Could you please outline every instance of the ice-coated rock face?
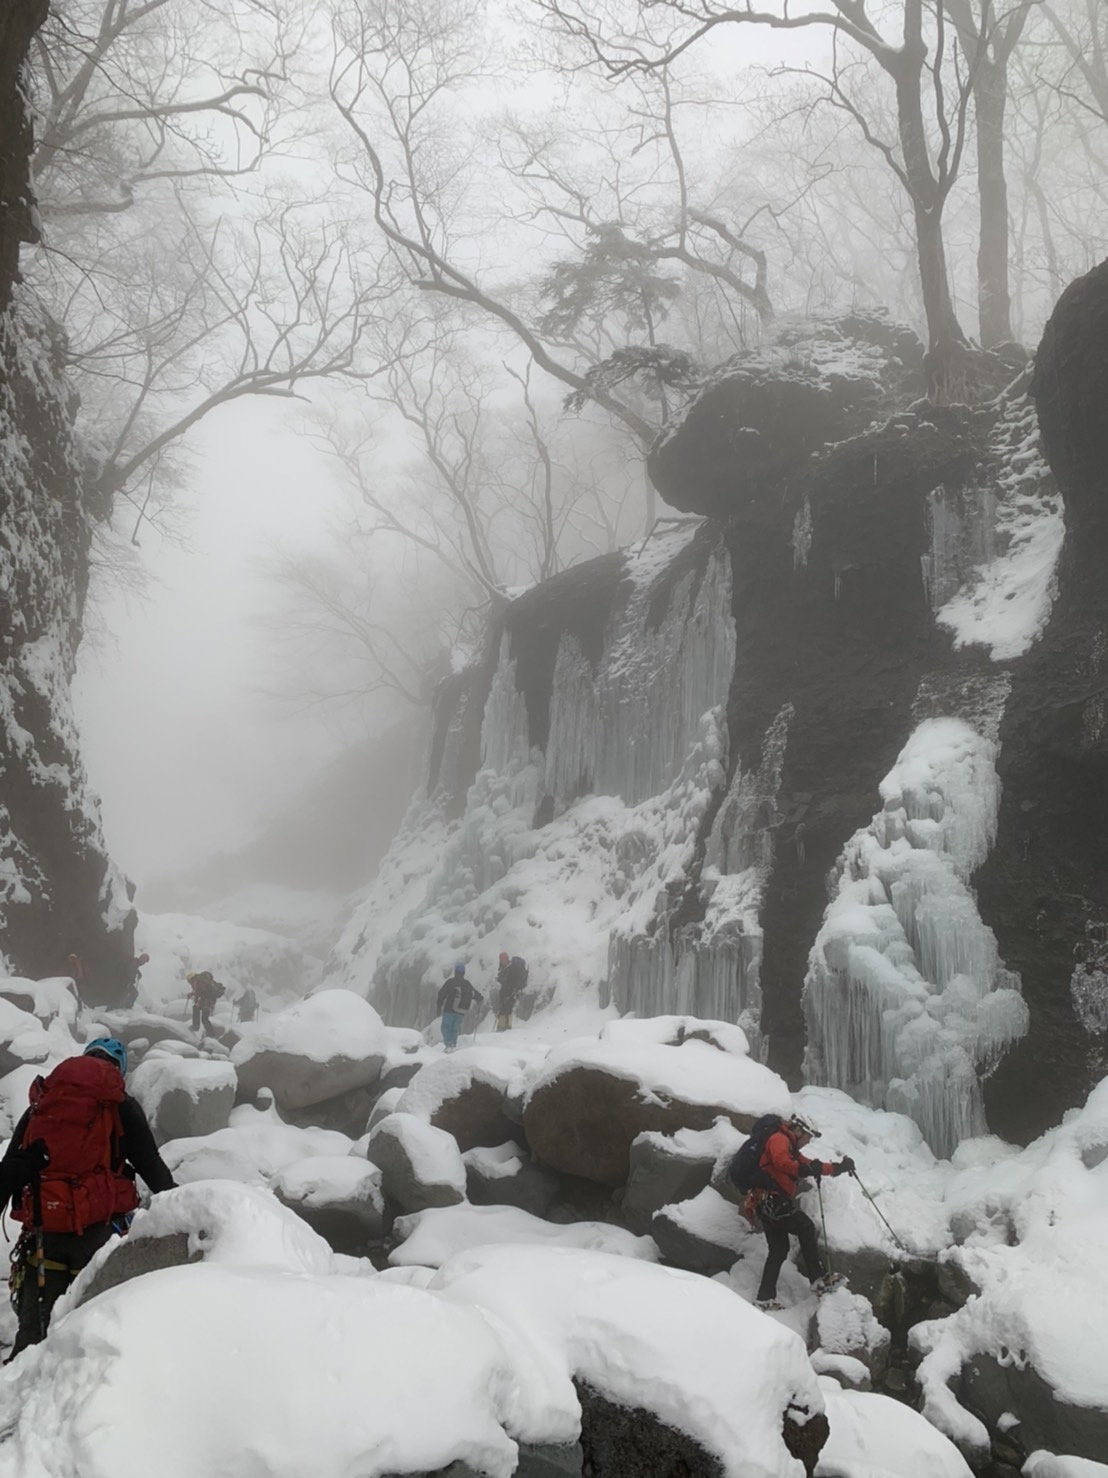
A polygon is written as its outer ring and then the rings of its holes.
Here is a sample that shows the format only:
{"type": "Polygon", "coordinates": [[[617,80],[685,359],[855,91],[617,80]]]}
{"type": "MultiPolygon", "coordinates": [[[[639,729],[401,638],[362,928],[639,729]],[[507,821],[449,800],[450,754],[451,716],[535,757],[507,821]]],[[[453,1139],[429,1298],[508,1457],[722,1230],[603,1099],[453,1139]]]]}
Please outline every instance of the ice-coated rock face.
{"type": "Polygon", "coordinates": [[[91,518],[104,515],[84,505],[78,453],[73,442],[71,393],[63,378],[61,332],[17,282],[19,243],[34,239],[27,161],[31,140],[19,75],[26,50],[48,7],[37,2],[4,6],[0,18],[0,197],[5,203],[0,230],[0,921],[5,959],[14,972],[36,977],[59,973],[70,951],[80,954],[106,999],[111,999],[123,961],[131,959],[134,921],[124,882],[106,857],[97,809],[80,762],[70,696],[87,584],[91,518]]]}

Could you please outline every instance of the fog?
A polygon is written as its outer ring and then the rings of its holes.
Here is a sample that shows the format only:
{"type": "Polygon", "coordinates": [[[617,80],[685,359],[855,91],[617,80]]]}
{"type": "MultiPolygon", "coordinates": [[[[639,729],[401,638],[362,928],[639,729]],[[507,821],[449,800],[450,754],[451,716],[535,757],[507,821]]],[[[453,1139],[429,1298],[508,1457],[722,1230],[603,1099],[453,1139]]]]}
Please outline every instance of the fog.
{"type": "Polygon", "coordinates": [[[319,714],[296,715],[264,691],[272,682],[271,634],[257,619],[274,605],[274,587],[257,562],[268,544],[282,542],[311,547],[325,542],[328,519],[342,500],[331,464],[303,433],[296,403],[237,404],[213,417],[194,438],[195,456],[181,538],[169,538],[145,522],[138,531],[146,580],[142,593],[125,592],[104,578],[94,591],[93,636],[83,649],[76,696],[88,773],[102,799],[105,834],[114,856],[140,887],[161,876],[190,870],[215,852],[239,847],[296,792],[341,741],[335,726],[319,714]]]}
{"type": "Polygon", "coordinates": [[[89,466],[89,500],[126,541],[136,518],[145,590],[139,597],[98,574],[77,692],[86,759],[113,852],[140,885],[242,844],[284,807],[323,760],[403,709],[427,708],[436,680],[474,653],[489,612],[511,591],[644,535],[659,513],[642,466],[647,450],[730,356],[772,347],[782,325],[813,314],[885,309],[925,341],[932,396],[955,399],[981,370],[975,354],[1016,340],[1031,348],[1062,285],[1104,253],[1108,158],[1102,12],[1080,0],[1045,8],[1018,0],[1001,13],[982,0],[815,1],[802,15],[772,0],[746,25],[742,12],[627,0],[531,0],[489,8],[464,0],[151,6],[129,11],[107,41],[102,0],[65,0],[53,7],[33,82],[44,249],[27,257],[29,277],[65,325],[89,466]]]}

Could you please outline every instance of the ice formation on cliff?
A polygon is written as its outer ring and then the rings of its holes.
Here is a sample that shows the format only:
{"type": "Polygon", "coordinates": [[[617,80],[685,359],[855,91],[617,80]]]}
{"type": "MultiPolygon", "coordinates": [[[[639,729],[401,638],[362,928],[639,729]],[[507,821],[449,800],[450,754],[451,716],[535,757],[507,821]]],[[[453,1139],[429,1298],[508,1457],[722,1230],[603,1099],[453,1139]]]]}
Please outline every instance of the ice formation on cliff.
{"type": "Polygon", "coordinates": [[[959,719],[932,719],[918,726],[880,787],[885,808],[849,842],[839,862],[835,892],[811,952],[803,999],[808,1035],[807,1079],[837,1087],[870,1104],[911,1115],[937,1153],[948,1156],[961,1139],[985,1132],[979,1077],[990,1072],[1005,1049],[1026,1032],[1029,1016],[1015,976],[1001,965],[994,934],[982,923],[968,881],[994,841],[999,797],[994,744],[959,719]]]}

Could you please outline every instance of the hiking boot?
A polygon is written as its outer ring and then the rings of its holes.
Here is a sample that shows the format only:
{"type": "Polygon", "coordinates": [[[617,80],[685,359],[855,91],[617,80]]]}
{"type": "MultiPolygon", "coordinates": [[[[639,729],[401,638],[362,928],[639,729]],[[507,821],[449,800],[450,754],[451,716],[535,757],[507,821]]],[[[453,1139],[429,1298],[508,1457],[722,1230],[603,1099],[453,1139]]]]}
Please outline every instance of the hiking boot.
{"type": "Polygon", "coordinates": [[[776,1299],[769,1299],[767,1300],[756,1300],[754,1305],[757,1309],[767,1312],[783,1311],[785,1306],[781,1302],[776,1299]]]}
{"type": "Polygon", "coordinates": [[[811,1287],[816,1294],[821,1296],[846,1285],[846,1279],[842,1274],[829,1273],[813,1281],[811,1287]]]}

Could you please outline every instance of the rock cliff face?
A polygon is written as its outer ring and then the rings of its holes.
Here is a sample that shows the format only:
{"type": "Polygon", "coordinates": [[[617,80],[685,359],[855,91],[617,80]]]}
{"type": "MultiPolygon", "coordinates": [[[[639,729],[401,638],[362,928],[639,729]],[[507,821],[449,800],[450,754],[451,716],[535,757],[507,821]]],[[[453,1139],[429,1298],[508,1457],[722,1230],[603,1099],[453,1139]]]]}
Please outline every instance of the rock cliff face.
{"type": "Polygon", "coordinates": [[[30,39],[46,15],[46,0],[14,0],[0,11],[0,266],[0,951],[10,972],[35,976],[63,972],[68,953],[80,953],[105,998],[112,996],[124,962],[131,957],[134,922],[125,885],[105,855],[96,807],[81,767],[69,698],[86,592],[91,521],[82,499],[80,471],[72,434],[72,400],[63,375],[64,346],[58,329],[18,282],[19,246],[36,235],[27,171],[31,137],[21,87],[21,67],[30,39]]]}
{"type": "Polygon", "coordinates": [[[1058,568],[1058,595],[1042,639],[1015,671],[1001,729],[1000,775],[1003,786],[997,845],[977,879],[981,904],[1010,966],[1019,971],[1031,1011],[1031,1032],[988,1083],[991,1122],[999,1132],[1022,1140],[1082,1101],[1092,1085],[1108,1071],[1108,475],[1108,262],[1068,287],[1049,322],[1036,361],[1033,386],[1045,450],[1066,502],[1066,538],[1058,568]]]}
{"type": "MultiPolygon", "coordinates": [[[[1048,875],[1010,896],[1006,873],[1027,853],[1028,798],[1055,825],[1097,781],[1099,673],[1108,645],[1080,590],[1092,582],[1101,514],[1089,490],[1086,549],[1067,553],[1048,641],[1035,648],[1049,617],[1063,524],[1058,491],[1042,453],[1027,371],[997,398],[971,406],[931,406],[922,398],[922,346],[881,316],[787,326],[776,347],[727,365],[650,457],[649,470],[666,501],[692,515],[630,552],[572,570],[514,602],[497,620],[483,661],[442,696],[428,792],[337,957],[349,981],[372,948],[375,1000],[389,1019],[421,1025],[433,1015],[434,987],[455,954],[491,978],[499,947],[528,954],[538,1003],[595,990],[597,1002],[646,1015],[680,1012],[741,1023],[775,1069],[911,1114],[940,1153],[986,1127],[985,1094],[995,1127],[1026,1135],[1043,1127],[1085,1090],[1075,1081],[1053,1103],[1029,1093],[1025,1072],[1063,999],[1058,1071],[1080,1049],[1068,978],[1078,965],[1080,996],[1108,1028],[1108,953],[1090,903],[1079,902],[1047,941],[1030,900],[1061,891],[1048,875]],[[1076,754],[1064,780],[1048,781],[1062,731],[1036,740],[1025,714],[1042,691],[1055,691],[1076,754]],[[1081,615],[1080,667],[1058,668],[1071,602],[1081,615]],[[386,897],[394,923],[370,942],[386,897]],[[1036,975],[1035,953],[1055,961],[1054,976],[1036,975]],[[431,861],[415,847],[435,827],[431,861]],[[1048,806],[1033,786],[1055,785],[1048,806]]],[[[1034,382],[1051,448],[1073,444],[1064,376],[1081,373],[1057,323],[1034,382]],[[1054,412],[1042,386],[1061,380],[1054,412]]],[[[1058,468],[1066,489],[1102,464],[1092,443],[1078,470],[1058,468]]],[[[1095,852],[1104,827],[1090,802],[1086,845],[1095,852]]],[[[1012,366],[986,365],[1003,382],[1012,366]]]]}

